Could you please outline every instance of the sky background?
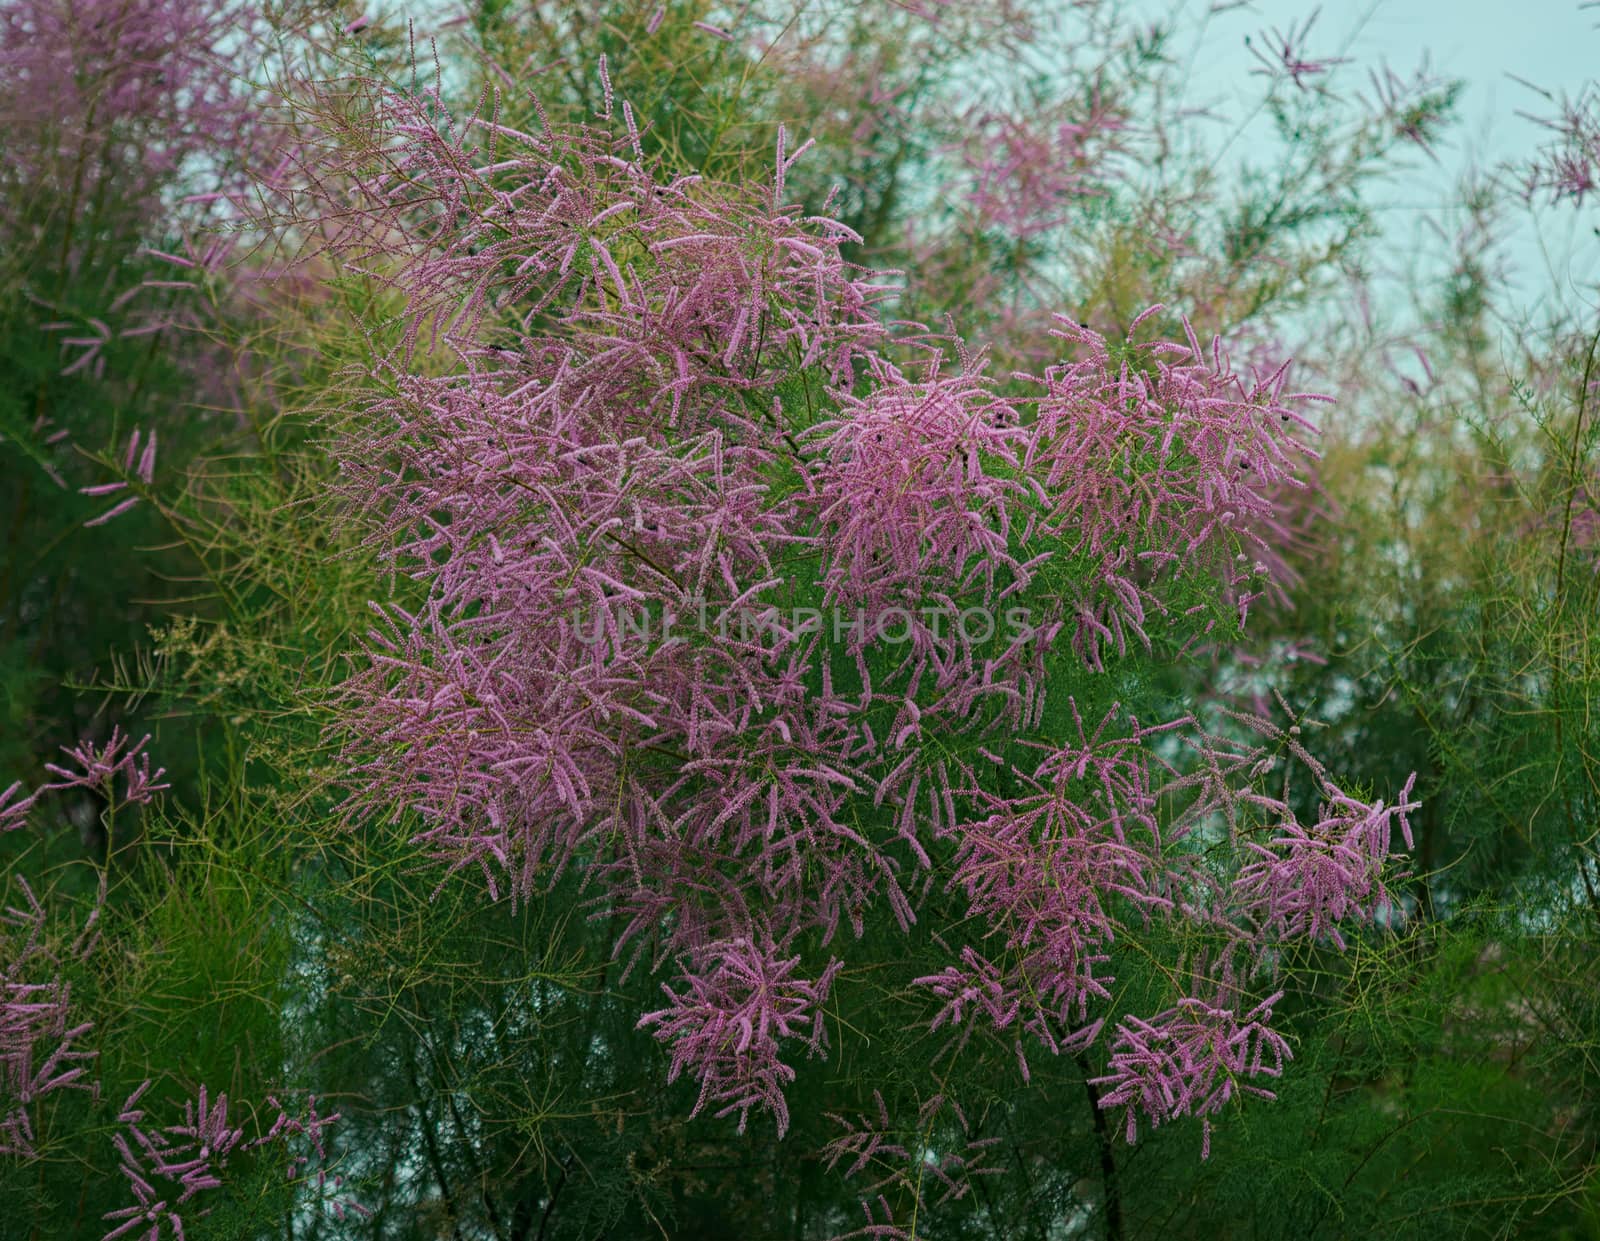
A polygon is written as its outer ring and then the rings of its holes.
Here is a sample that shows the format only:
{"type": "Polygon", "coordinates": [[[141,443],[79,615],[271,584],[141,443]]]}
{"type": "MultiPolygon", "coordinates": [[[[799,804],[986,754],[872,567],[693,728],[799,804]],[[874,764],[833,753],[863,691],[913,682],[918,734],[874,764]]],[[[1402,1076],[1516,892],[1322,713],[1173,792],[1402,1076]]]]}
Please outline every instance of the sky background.
{"type": "MultiPolygon", "coordinates": [[[[1304,45],[1313,57],[1348,56],[1331,84],[1340,94],[1369,91],[1368,69],[1386,63],[1405,79],[1426,58],[1436,76],[1465,79],[1456,126],[1438,148],[1438,166],[1420,156],[1408,175],[1377,193],[1388,240],[1402,253],[1411,253],[1429,241],[1421,229],[1425,216],[1446,206],[1463,173],[1531,155],[1549,133],[1517,113],[1553,115],[1556,106],[1513,78],[1519,77],[1555,94],[1577,95],[1587,82],[1600,77],[1600,6],[1573,0],[1332,0],[1319,6],[1306,0],[1256,0],[1207,18],[1207,0],[1132,0],[1130,10],[1150,18],[1165,17],[1178,27],[1177,47],[1185,55],[1198,42],[1190,84],[1194,100],[1216,100],[1225,114],[1237,116],[1260,94],[1264,78],[1251,72],[1261,66],[1243,42],[1275,29],[1287,33],[1317,14],[1304,45]]],[[[1600,265],[1599,213],[1588,202],[1578,210],[1569,205],[1510,218],[1503,252],[1521,299],[1534,300],[1561,283],[1569,301],[1584,284],[1592,291],[1600,265]]],[[[1258,162],[1273,140],[1264,121],[1241,154],[1258,162]]]]}

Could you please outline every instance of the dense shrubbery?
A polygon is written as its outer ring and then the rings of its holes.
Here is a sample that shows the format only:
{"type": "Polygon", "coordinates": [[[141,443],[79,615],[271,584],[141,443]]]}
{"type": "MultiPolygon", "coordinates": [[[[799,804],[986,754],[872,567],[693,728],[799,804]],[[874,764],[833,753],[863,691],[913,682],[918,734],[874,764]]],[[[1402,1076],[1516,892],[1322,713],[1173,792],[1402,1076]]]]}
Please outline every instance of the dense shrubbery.
{"type": "Polygon", "coordinates": [[[1514,312],[1490,267],[1494,215],[1523,197],[1583,201],[1599,156],[1586,99],[1559,102],[1551,147],[1467,197],[1459,260],[1408,308],[1363,276],[1380,245],[1366,190],[1447,132],[1455,85],[1374,66],[1365,99],[1334,90],[1355,67],[1313,53],[1309,22],[1254,43],[1282,157],[1231,182],[1207,119],[1184,109],[1175,35],[1096,4],[480,4],[431,33],[316,6],[117,0],[0,0],[4,552],[0,564],[0,849],[12,887],[0,948],[0,1235],[497,1237],[1589,1236],[1600,1228],[1592,1051],[1597,1033],[1592,474],[1597,368],[1592,310],[1557,314],[1509,355],[1493,333],[1514,312]]]}

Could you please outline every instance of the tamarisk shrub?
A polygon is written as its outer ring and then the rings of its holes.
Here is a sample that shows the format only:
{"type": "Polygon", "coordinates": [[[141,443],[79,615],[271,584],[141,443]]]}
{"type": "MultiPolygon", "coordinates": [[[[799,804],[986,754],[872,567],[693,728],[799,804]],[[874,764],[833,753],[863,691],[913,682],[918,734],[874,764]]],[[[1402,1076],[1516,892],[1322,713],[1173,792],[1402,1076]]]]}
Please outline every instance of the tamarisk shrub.
{"type": "Polygon", "coordinates": [[[315,174],[335,253],[403,298],[397,319],[372,325],[368,374],[352,378],[335,445],[347,509],[397,583],[339,697],[352,815],[404,814],[447,873],[474,872],[492,897],[547,901],[570,877],[631,973],[676,973],[640,1017],[717,1114],[769,1111],[783,1134],[796,1052],[825,1053],[829,1010],[861,1014],[849,938],[905,936],[902,988],[961,1056],[981,1029],[1029,1071],[1024,1035],[1051,1055],[1088,1053],[1113,1020],[1109,1087],[1098,1103],[1163,1120],[1215,1113],[1290,1054],[1245,980],[1277,971],[1281,941],[1331,939],[1382,907],[1389,821],[1411,809],[1348,797],[1288,731],[1247,716],[1209,733],[1192,713],[1146,724],[1104,687],[1123,670],[1236,636],[1267,585],[1274,498],[1312,457],[1306,395],[1288,390],[1287,369],[1237,374],[1220,342],[1111,340],[1062,316],[1053,332],[1062,362],[1000,382],[960,343],[877,318],[887,278],[844,261],[849,229],[786,204],[785,179],[801,153],[780,130],[772,178],[757,188],[670,174],[646,156],[631,106],[607,99],[603,126],[503,126],[491,92],[469,116],[451,116],[438,88],[368,83],[373,129],[328,147],[315,174]],[[1183,925],[1212,945],[1207,965],[1150,1019],[1124,1011],[1111,987],[1118,946],[1159,922],[1183,925]],[[1284,792],[1292,770],[1319,782],[1331,807],[1326,822],[1302,828],[1284,792]],[[911,947],[918,925],[933,929],[941,961],[911,947]]]}

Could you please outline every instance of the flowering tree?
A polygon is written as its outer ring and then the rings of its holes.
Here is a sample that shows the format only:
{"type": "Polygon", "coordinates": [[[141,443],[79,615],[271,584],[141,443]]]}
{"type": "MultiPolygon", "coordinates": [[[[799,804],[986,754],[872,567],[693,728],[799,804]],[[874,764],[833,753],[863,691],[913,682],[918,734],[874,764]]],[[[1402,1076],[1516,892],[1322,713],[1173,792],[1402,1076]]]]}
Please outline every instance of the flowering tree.
{"type": "Polygon", "coordinates": [[[389,90],[375,97],[377,131],[355,164],[316,167],[306,178],[342,206],[332,253],[402,293],[392,344],[371,357],[372,399],[342,425],[341,484],[376,556],[420,587],[414,606],[382,606],[361,669],[340,690],[354,814],[398,807],[419,817],[413,840],[515,904],[539,901],[573,875],[630,973],[671,967],[682,981],[638,1021],[671,1050],[670,1079],[686,1074],[721,1115],[767,1110],[786,1131],[794,1043],[824,1055],[830,1007],[864,1030],[872,1019],[848,998],[855,940],[929,928],[933,939],[892,962],[909,997],[928,995],[928,1028],[958,1035],[943,1056],[966,1057],[977,1027],[1030,1077],[1029,1052],[1085,1054],[1116,1023],[1110,1088],[1094,1103],[1162,1119],[1221,1110],[1239,1077],[1279,1073],[1288,1047],[1265,1023],[1277,998],[1242,1005],[1247,976],[1273,973],[1284,942],[1343,941],[1339,925],[1398,915],[1385,887],[1393,818],[1415,807],[1350,798],[1290,733],[1265,719],[1231,716],[1241,736],[1204,732],[1189,715],[1146,726],[1101,686],[1127,659],[1166,660],[1237,634],[1266,589],[1278,490],[1298,484],[1309,424],[1285,370],[1240,377],[1219,344],[1116,341],[1062,317],[1056,333],[1070,360],[1000,386],[958,340],[889,334],[871,312],[884,288],[842,256],[852,232],[785,202],[792,153],[780,129],[772,179],[757,190],[657,172],[628,101],[605,97],[616,130],[552,126],[535,136],[497,122],[492,104],[455,119],[436,90],[389,90]],[[1157,921],[1181,941],[1168,970],[1206,943],[1206,965],[1153,1025],[1115,1004],[1111,953],[1157,921]],[[1321,822],[1302,827],[1287,797],[1265,791],[1289,766],[1310,775],[1329,801],[1321,822]],[[1154,1048],[1169,1037],[1214,1048],[1224,1072],[1154,1048]],[[1078,696],[1107,704],[1091,730],[1078,696]]]}

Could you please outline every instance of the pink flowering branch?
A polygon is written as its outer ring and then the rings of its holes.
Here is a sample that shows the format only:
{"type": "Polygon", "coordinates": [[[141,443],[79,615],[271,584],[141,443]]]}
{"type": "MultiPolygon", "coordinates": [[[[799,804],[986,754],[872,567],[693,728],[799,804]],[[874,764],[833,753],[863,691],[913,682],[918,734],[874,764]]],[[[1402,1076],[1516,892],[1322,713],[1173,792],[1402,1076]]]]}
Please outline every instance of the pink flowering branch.
{"type": "Polygon", "coordinates": [[[1301,936],[1314,939],[1325,935],[1342,951],[1346,946],[1340,922],[1370,922],[1399,913],[1384,880],[1392,861],[1391,836],[1393,822],[1397,820],[1407,848],[1413,844],[1407,813],[1420,805],[1409,799],[1415,776],[1406,782],[1396,805],[1362,802],[1334,791],[1318,822],[1308,827],[1287,821],[1266,844],[1249,841],[1244,846],[1256,858],[1240,870],[1233,882],[1232,906],[1261,939],[1301,936]]]}
{"type": "MultiPolygon", "coordinates": [[[[0,925],[14,930],[0,931],[0,1156],[31,1157],[37,1153],[31,1108],[44,1096],[63,1089],[98,1089],[86,1076],[97,1053],[80,1046],[92,1024],[74,1021],[70,983],[59,980],[59,962],[45,943],[46,911],[27,883],[18,876],[17,882],[27,903],[27,908],[6,907],[0,925]]],[[[77,949],[83,955],[93,948],[93,940],[81,937],[77,949]]],[[[87,937],[100,912],[97,905],[84,932],[87,937]]]]}
{"type": "MultiPolygon", "coordinates": [[[[122,463],[123,479],[111,482],[80,487],[80,494],[97,497],[111,495],[129,490],[131,478],[147,486],[153,483],[155,457],[157,445],[157,433],[153,428],[145,438],[142,451],[140,445],[143,432],[139,429],[134,429],[124,453],[122,463]]],[[[126,497],[104,513],[85,522],[85,526],[91,527],[104,524],[135,506],[140,499],[137,495],[126,497]]]]}
{"type": "Polygon", "coordinates": [[[843,964],[834,960],[815,981],[794,977],[801,957],[780,959],[771,943],[760,949],[747,938],[705,948],[684,978],[687,990],[680,993],[663,984],[669,1007],[645,1014],[638,1023],[641,1028],[655,1027],[654,1036],[672,1050],[669,1082],[687,1071],[701,1080],[701,1090],[691,1116],[709,1104],[718,1107],[717,1116],[739,1113],[739,1131],[743,1133],[751,1108],[760,1107],[774,1114],[780,1138],[789,1126],[789,1115],[782,1088],[794,1078],[794,1070],[779,1058],[784,1040],[802,1041],[811,1054],[826,1055],[827,1040],[823,1009],[830,986],[843,964]]]}
{"type": "Polygon", "coordinates": [[[202,1084],[195,1098],[185,1101],[182,1122],[157,1129],[146,1124],[146,1111],[138,1105],[152,1083],[147,1080],[126,1099],[117,1118],[124,1129],[111,1137],[120,1157],[120,1170],[135,1200],[130,1205],[106,1213],[104,1220],[112,1226],[101,1241],[137,1234],[144,1241],[159,1241],[164,1234],[183,1241],[186,1221],[192,1222],[210,1215],[215,1208],[206,1204],[209,1193],[225,1190],[241,1158],[268,1153],[284,1161],[288,1180],[304,1182],[340,1221],[349,1211],[366,1218],[370,1211],[343,1193],[343,1176],[329,1174],[325,1130],[339,1119],[338,1114],[320,1115],[312,1098],[304,1116],[287,1111],[273,1096],[266,1101],[277,1113],[267,1132],[247,1141],[243,1128],[230,1124],[227,1095],[210,1096],[202,1084]]]}
{"type": "Polygon", "coordinates": [[[164,768],[151,769],[150,757],[144,750],[151,738],[147,736],[130,746],[120,727],[114,727],[110,737],[102,747],[86,739],[74,747],[62,747],[74,767],[45,763],[45,770],[58,777],[57,781],[45,785],[40,791],[85,788],[101,791],[111,798],[114,793],[114,782],[119,776],[124,780],[121,804],[145,805],[152,801],[156,793],[171,787],[160,779],[166,773],[164,768]]]}
{"type": "Polygon", "coordinates": [[[1528,197],[1544,191],[1554,201],[1569,199],[1578,206],[1600,186],[1600,90],[1591,81],[1576,96],[1556,95],[1534,87],[1557,110],[1554,116],[1534,117],[1521,113],[1552,132],[1554,137],[1527,165],[1523,174],[1528,197]]]}
{"type": "Polygon", "coordinates": [[[22,829],[26,824],[27,818],[37,801],[38,792],[25,796],[20,796],[23,789],[22,781],[15,781],[0,794],[0,831],[8,831],[22,829]]]}
{"type": "Polygon", "coordinates": [[[1314,57],[1305,48],[1311,28],[1320,14],[1320,8],[1314,8],[1298,28],[1292,22],[1285,34],[1276,28],[1261,37],[1262,46],[1251,42],[1248,36],[1245,41],[1255,59],[1264,67],[1251,72],[1265,74],[1276,79],[1285,76],[1297,89],[1305,90],[1310,79],[1324,76],[1338,65],[1349,63],[1349,59],[1342,57],[1314,57]]]}
{"type": "Polygon", "coordinates": [[[1293,1057],[1285,1038],[1266,1024],[1282,994],[1277,992],[1240,1017],[1234,1008],[1188,996],[1149,1020],[1129,1016],[1116,1025],[1107,1074],[1090,1082],[1105,1088],[1098,1099],[1101,1109],[1124,1108],[1124,1134],[1129,1145],[1135,1141],[1141,1115],[1154,1127],[1186,1115],[1203,1118],[1202,1159],[1209,1156],[1211,1119],[1231,1102],[1248,1094],[1271,1100],[1276,1095],[1255,1080],[1280,1077],[1285,1062],[1293,1057]]]}

